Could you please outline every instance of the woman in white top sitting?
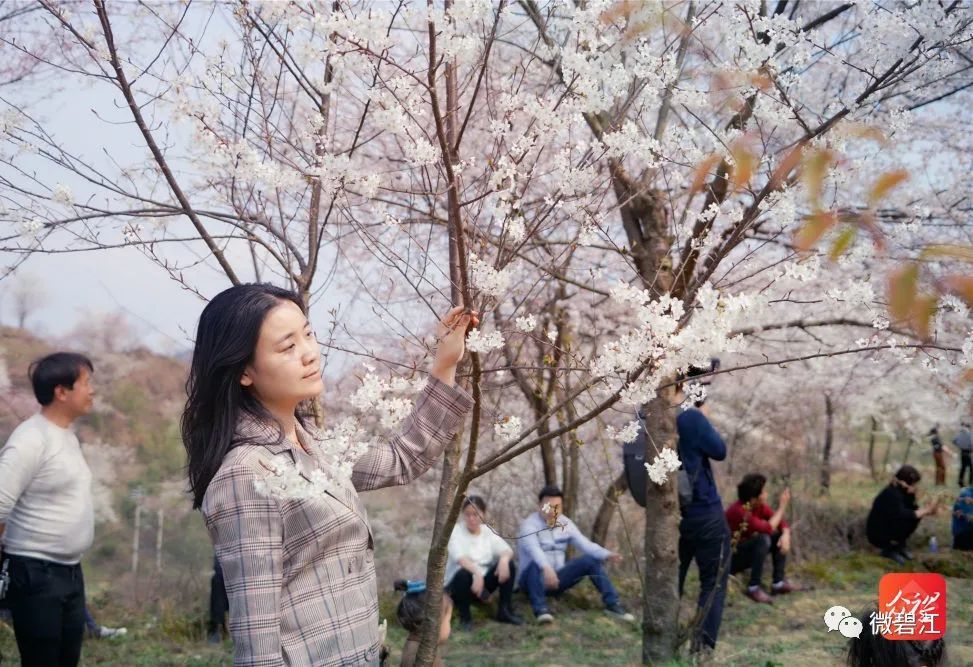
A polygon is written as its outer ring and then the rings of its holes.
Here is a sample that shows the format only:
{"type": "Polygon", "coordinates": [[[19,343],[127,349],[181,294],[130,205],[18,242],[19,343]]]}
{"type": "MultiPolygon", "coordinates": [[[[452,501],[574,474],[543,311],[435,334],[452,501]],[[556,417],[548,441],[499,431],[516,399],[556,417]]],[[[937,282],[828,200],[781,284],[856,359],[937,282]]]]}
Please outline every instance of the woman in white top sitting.
{"type": "Polygon", "coordinates": [[[494,590],[500,588],[500,600],[496,617],[498,621],[518,625],[523,624],[523,619],[514,613],[511,602],[516,573],[511,547],[484,522],[486,514],[486,504],[481,496],[469,495],[462,506],[461,519],[453,529],[448,546],[448,556],[446,568],[446,590],[459,613],[461,630],[469,630],[473,624],[469,606],[475,597],[484,602],[494,590]]]}

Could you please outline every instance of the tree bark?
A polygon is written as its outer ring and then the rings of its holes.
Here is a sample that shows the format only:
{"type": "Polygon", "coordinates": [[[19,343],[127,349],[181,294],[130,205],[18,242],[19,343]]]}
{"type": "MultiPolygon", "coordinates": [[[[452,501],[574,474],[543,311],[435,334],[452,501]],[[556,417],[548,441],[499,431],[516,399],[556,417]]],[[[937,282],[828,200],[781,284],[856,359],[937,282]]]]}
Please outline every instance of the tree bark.
{"type": "MultiPolygon", "coordinates": [[[[647,665],[666,663],[676,654],[679,603],[678,578],[679,512],[675,478],[673,474],[664,485],[648,483],[646,497],[644,553],[645,557],[645,584],[643,588],[643,633],[642,662],[647,665]]],[[[674,444],[675,431],[670,406],[670,392],[666,390],[645,406],[647,428],[646,461],[653,460],[658,450],[674,444]]]]}
{"type": "Polygon", "coordinates": [[[888,469],[888,467],[890,460],[892,447],[894,442],[897,442],[897,437],[894,439],[890,439],[887,445],[883,462],[882,473],[884,475],[888,469]]]}
{"type": "Polygon", "coordinates": [[[830,395],[825,394],[826,423],[822,462],[820,473],[820,494],[825,495],[829,493],[830,489],[830,461],[833,442],[833,404],[830,395]]]}
{"type": "MultiPolygon", "coordinates": [[[[436,658],[448,540],[451,527],[458,517],[461,498],[469,484],[475,459],[481,401],[479,385],[481,371],[477,353],[468,353],[472,370],[471,388],[474,402],[466,466],[462,466],[463,428],[446,449],[433,533],[427,560],[427,598],[424,608],[424,621],[415,661],[418,666],[432,665],[436,658]]],[[[459,178],[454,168],[459,161],[452,147],[456,145],[458,102],[456,61],[445,62],[444,77],[446,93],[445,115],[441,112],[437,90],[436,72],[438,65],[435,26],[431,20],[428,24],[429,52],[429,68],[427,74],[431,106],[436,126],[436,133],[442,155],[442,163],[449,185],[447,194],[450,261],[451,304],[470,308],[474,306],[469,288],[465,231],[459,200],[459,178]]],[[[451,2],[446,0],[444,9],[449,10],[451,2]]]]}
{"type": "Polygon", "coordinates": [[[627,489],[626,475],[623,471],[608,487],[604,492],[602,501],[592,526],[591,535],[591,540],[603,546],[606,542],[613,517],[618,504],[618,499],[627,489]]]}
{"type": "MultiPolygon", "coordinates": [[[[559,436],[562,466],[562,474],[564,498],[564,511],[567,516],[575,516],[578,503],[578,496],[580,489],[579,450],[581,443],[574,432],[568,432],[559,436]]],[[[577,414],[572,403],[567,403],[562,411],[558,412],[559,427],[563,427],[577,419],[577,414]]],[[[566,378],[565,380],[563,395],[570,395],[571,387],[566,378]]]]}
{"type": "MultiPolygon", "coordinates": [[[[565,436],[567,450],[568,464],[567,474],[565,480],[565,485],[570,489],[571,507],[571,512],[568,516],[575,515],[578,503],[578,496],[580,489],[579,450],[581,445],[573,433],[565,436]]],[[[573,415],[570,419],[572,421],[577,417],[573,415]]]]}
{"type": "Polygon", "coordinates": [[[549,440],[542,443],[540,447],[540,451],[544,473],[545,485],[558,485],[557,463],[554,448],[554,443],[549,440]]]}
{"type": "Polygon", "coordinates": [[[877,426],[877,420],[873,415],[871,418],[871,427],[869,439],[868,458],[868,463],[871,479],[876,480],[877,478],[877,472],[875,467],[874,456],[877,426]]]}

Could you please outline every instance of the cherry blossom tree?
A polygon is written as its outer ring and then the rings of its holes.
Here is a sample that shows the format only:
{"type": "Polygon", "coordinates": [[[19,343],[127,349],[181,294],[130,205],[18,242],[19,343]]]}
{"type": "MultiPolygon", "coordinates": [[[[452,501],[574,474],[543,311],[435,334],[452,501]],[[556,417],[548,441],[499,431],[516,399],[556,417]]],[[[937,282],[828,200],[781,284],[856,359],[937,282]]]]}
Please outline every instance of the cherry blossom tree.
{"type": "MultiPolygon", "coordinates": [[[[970,134],[949,118],[969,101],[970,18],[957,4],[744,2],[740,3],[510,2],[162,4],[115,8],[96,0],[92,10],[43,3],[45,29],[19,47],[46,67],[103,91],[106,118],[137,148],[94,158],[49,131],[43,109],[6,92],[0,110],[0,221],[0,249],[16,257],[131,246],[185,288],[195,291],[200,271],[220,271],[228,281],[269,280],[292,286],[310,306],[334,293],[354,294],[359,315],[333,308],[324,352],[368,359],[360,385],[334,420],[335,474],[351,465],[363,442],[400,419],[420,378],[415,372],[432,346],[421,323],[453,302],[482,312],[482,327],[469,333],[465,380],[475,399],[471,426],[446,452],[427,567],[429,601],[419,663],[432,660],[448,537],[471,482],[538,450],[545,477],[578,492],[578,435],[602,420],[607,437],[622,443],[636,434],[635,407],[646,413],[650,490],[644,530],[643,657],[646,663],[672,658],[693,628],[679,632],[673,392],[677,375],[715,355],[728,359],[718,375],[823,367],[837,359],[956,378],[973,358],[964,309],[973,292],[962,265],[971,258],[966,218],[970,186],[948,160],[969,148],[970,134]],[[399,348],[376,355],[376,337],[392,332],[403,340],[399,348]],[[57,60],[41,55],[48,35],[65,42],[57,60]],[[338,419],[358,411],[372,418],[338,419]]],[[[871,415],[875,410],[848,401],[848,409],[871,415]]],[[[838,389],[823,382],[820,403],[838,389]]]]}

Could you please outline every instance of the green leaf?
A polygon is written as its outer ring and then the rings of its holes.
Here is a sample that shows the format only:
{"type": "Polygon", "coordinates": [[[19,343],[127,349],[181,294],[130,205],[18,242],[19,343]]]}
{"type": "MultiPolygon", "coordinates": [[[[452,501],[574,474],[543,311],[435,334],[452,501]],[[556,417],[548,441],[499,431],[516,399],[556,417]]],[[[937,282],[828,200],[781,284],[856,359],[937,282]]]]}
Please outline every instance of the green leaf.
{"type": "Polygon", "coordinates": [[[931,322],[938,308],[938,298],[934,295],[924,295],[916,299],[913,305],[913,310],[911,320],[912,327],[916,334],[923,340],[928,340],[931,335],[931,322]]]}
{"type": "Polygon", "coordinates": [[[829,211],[821,211],[810,215],[805,218],[805,224],[795,233],[794,244],[799,251],[807,251],[813,248],[825,233],[837,223],[838,218],[836,213],[829,211]]]}
{"type": "Polygon", "coordinates": [[[900,321],[909,319],[912,313],[917,294],[919,267],[918,263],[911,263],[891,273],[889,281],[889,312],[893,319],[900,321]]]}
{"type": "Polygon", "coordinates": [[[909,178],[909,172],[903,169],[885,173],[881,175],[873,186],[868,198],[869,207],[873,208],[894,188],[909,178]]]}
{"type": "Polygon", "coordinates": [[[838,235],[829,253],[829,257],[832,261],[836,261],[840,257],[851,247],[855,240],[858,232],[857,227],[849,226],[838,235]]]}

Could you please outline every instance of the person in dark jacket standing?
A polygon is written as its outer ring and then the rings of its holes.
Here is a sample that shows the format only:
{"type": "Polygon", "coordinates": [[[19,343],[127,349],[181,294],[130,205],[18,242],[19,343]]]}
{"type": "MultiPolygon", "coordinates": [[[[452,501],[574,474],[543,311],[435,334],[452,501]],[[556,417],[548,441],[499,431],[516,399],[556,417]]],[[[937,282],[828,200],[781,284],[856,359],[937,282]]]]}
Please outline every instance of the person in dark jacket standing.
{"type": "Polygon", "coordinates": [[[961,462],[959,476],[959,485],[961,488],[968,485],[973,485],[973,437],[971,435],[969,422],[962,422],[960,432],[953,438],[953,444],[960,450],[961,462]],[[967,471],[969,473],[968,477],[968,481],[964,483],[967,471]]]}
{"type": "Polygon", "coordinates": [[[935,500],[920,508],[916,500],[916,496],[921,475],[914,467],[905,464],[896,473],[891,483],[882,490],[875,499],[867,519],[866,531],[869,542],[881,550],[881,555],[892,560],[901,565],[913,557],[906,549],[906,541],[915,531],[922,517],[935,514],[939,511],[939,502],[935,500]]]}
{"type": "Polygon", "coordinates": [[[943,447],[942,441],[938,432],[938,426],[934,426],[929,432],[930,442],[932,448],[935,465],[935,485],[940,486],[945,484],[945,475],[946,471],[943,447]]]}
{"type": "MultiPolygon", "coordinates": [[[[725,443],[707,418],[705,400],[696,400],[693,407],[683,410],[676,419],[678,439],[678,454],[692,488],[692,498],[682,509],[679,544],[679,591],[681,596],[690,564],[695,558],[699,571],[700,583],[699,608],[707,610],[691,641],[693,651],[715,647],[721,622],[731,557],[731,536],[711,467],[711,460],[722,461],[728,456],[725,443]]],[[[677,389],[677,400],[682,401],[686,395],[694,393],[692,378],[707,374],[710,370],[691,367],[677,389]]]]}
{"type": "Polygon", "coordinates": [[[229,601],[222,569],[214,554],[213,563],[213,573],[211,579],[209,614],[207,641],[211,644],[221,644],[223,640],[223,635],[226,630],[226,616],[229,610],[229,601]]]}

